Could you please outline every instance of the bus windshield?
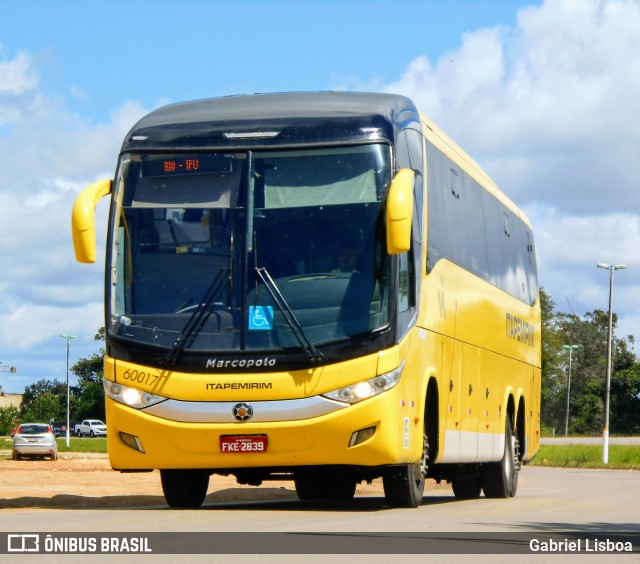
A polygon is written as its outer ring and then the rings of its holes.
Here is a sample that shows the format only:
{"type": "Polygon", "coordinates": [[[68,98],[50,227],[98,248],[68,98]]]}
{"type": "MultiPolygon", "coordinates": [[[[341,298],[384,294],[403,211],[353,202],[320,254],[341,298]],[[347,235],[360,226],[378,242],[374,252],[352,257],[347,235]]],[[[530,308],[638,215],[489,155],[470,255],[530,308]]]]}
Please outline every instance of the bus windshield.
{"type": "Polygon", "coordinates": [[[388,324],[389,265],[384,237],[383,203],[390,181],[390,151],[386,143],[333,148],[225,153],[124,154],[118,169],[113,210],[108,294],[109,328],[111,335],[174,351],[179,343],[180,353],[251,350],[272,351],[301,347],[303,339],[314,346],[368,333],[388,324]]]}

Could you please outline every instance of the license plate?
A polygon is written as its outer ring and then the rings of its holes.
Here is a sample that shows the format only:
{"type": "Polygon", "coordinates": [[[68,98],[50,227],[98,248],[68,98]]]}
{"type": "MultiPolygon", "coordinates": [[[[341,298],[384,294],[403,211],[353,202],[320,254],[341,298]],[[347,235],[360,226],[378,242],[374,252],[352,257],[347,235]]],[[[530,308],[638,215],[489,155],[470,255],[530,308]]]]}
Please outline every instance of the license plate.
{"type": "Polygon", "coordinates": [[[263,435],[226,435],[220,436],[220,451],[223,453],[266,453],[268,444],[267,435],[261,434],[263,435]]]}

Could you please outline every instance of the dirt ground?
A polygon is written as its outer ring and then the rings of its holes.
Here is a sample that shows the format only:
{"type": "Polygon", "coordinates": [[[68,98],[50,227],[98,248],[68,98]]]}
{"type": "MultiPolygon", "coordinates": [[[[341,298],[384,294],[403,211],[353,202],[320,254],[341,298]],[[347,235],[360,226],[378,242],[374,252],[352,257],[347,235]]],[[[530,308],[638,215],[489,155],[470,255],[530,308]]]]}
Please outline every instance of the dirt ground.
{"type": "MultiPolygon", "coordinates": [[[[113,471],[105,455],[75,455],[61,454],[57,461],[35,459],[16,461],[11,460],[9,455],[0,455],[0,509],[71,508],[84,509],[140,507],[167,507],[162,492],[159,472],[127,474],[113,471]]],[[[238,485],[235,478],[215,475],[211,477],[206,504],[218,503],[297,500],[293,481],[275,482],[265,482],[261,487],[238,485]]],[[[355,496],[384,496],[381,479],[369,484],[359,484],[355,496]]],[[[436,486],[430,483],[431,490],[436,486]]]]}

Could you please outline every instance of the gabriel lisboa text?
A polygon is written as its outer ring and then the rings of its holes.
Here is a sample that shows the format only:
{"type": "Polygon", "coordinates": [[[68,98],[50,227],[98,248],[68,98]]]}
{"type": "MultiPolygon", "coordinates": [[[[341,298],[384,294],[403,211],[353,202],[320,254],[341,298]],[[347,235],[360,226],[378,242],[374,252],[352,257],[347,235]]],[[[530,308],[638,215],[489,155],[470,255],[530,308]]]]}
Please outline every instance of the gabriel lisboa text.
{"type": "Polygon", "coordinates": [[[21,534],[7,534],[6,553],[73,554],[116,554],[149,553],[153,552],[150,546],[149,538],[144,536],[134,536],[115,533],[107,534],[103,533],[94,535],[90,534],[32,533],[23,533],[21,534]]]}
{"type": "Polygon", "coordinates": [[[588,538],[566,539],[562,540],[550,539],[542,539],[532,538],[529,543],[529,547],[532,552],[555,553],[609,553],[632,552],[633,548],[632,542],[614,541],[608,539],[588,538]]]}

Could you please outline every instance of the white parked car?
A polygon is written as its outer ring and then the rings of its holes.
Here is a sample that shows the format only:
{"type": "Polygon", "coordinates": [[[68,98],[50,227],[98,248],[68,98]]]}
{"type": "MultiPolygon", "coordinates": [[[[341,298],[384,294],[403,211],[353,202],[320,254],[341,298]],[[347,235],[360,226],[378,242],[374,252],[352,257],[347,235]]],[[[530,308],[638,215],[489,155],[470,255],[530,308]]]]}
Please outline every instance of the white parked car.
{"type": "Polygon", "coordinates": [[[13,438],[13,459],[17,460],[24,457],[48,457],[52,460],[57,460],[57,454],[58,452],[56,439],[51,426],[45,423],[24,423],[19,426],[13,438]]]}
{"type": "Polygon", "coordinates": [[[106,436],[107,431],[106,426],[101,420],[88,419],[82,421],[82,423],[76,425],[74,430],[74,434],[79,437],[88,435],[92,437],[101,436],[106,436]]]}

